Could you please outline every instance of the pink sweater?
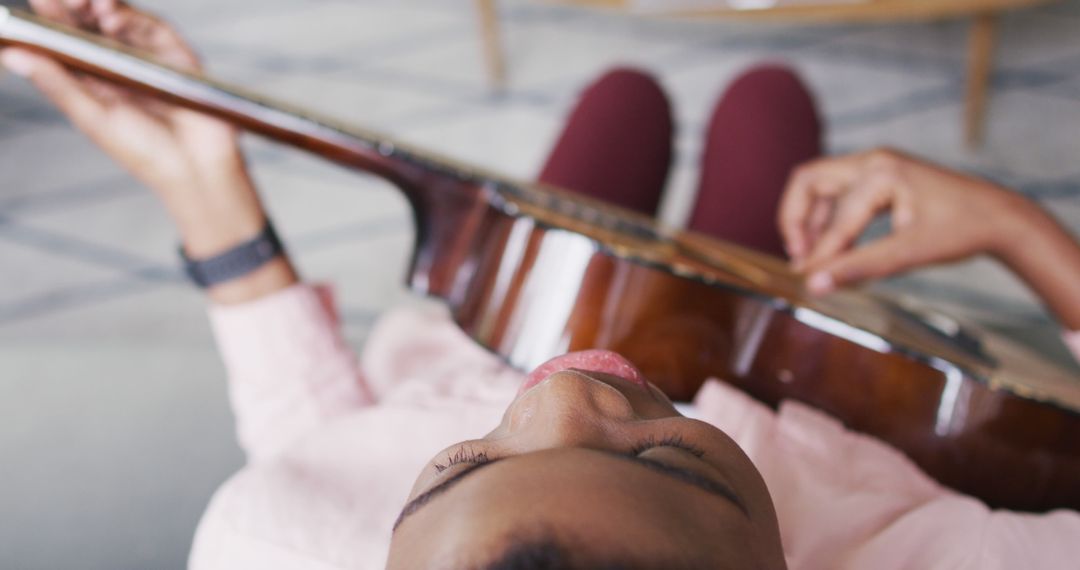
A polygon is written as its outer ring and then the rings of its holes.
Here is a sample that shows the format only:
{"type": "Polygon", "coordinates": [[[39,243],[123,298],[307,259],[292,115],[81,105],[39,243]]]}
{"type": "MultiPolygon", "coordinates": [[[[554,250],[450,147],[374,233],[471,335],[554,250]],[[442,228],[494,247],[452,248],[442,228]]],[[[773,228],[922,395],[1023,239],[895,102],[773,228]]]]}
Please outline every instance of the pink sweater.
{"type": "MultiPolygon", "coordinates": [[[[385,315],[374,330],[359,364],[343,342],[327,291],[300,285],[244,305],[212,308],[211,319],[227,368],[240,443],[248,455],[248,464],[217,491],[200,523],[189,563],[192,569],[291,569],[380,568],[384,565],[391,526],[420,468],[435,452],[452,443],[477,437],[496,425],[523,377],[465,337],[442,311],[403,310],[385,315]]],[[[997,569],[1074,567],[1080,559],[1080,513],[1065,510],[1039,515],[988,510],[981,502],[940,487],[897,451],[877,440],[846,431],[835,419],[792,401],[774,412],[721,382],[709,381],[694,401],[695,415],[729,433],[742,447],[763,474],[777,508],[786,556],[790,569],[997,569]]],[[[1080,355],[1080,337],[1074,334],[1069,342],[1080,355]]]]}

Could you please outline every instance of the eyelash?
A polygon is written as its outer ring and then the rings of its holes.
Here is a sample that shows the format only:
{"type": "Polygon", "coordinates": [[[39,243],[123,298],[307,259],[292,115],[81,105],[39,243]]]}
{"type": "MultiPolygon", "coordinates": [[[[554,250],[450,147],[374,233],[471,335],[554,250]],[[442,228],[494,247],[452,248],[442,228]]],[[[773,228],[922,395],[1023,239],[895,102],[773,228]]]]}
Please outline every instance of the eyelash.
{"type": "Polygon", "coordinates": [[[632,455],[636,456],[650,449],[657,447],[671,447],[683,450],[700,459],[705,453],[702,449],[684,441],[681,435],[669,435],[658,440],[652,436],[634,446],[631,451],[632,455]]]}
{"type": "Polygon", "coordinates": [[[483,464],[491,461],[486,452],[476,452],[470,448],[460,447],[452,454],[448,453],[446,464],[436,463],[433,465],[437,473],[441,473],[452,466],[460,464],[483,464]]]}
{"type": "MultiPolygon", "coordinates": [[[[652,436],[640,442],[632,448],[631,455],[636,456],[650,449],[657,447],[671,447],[683,450],[699,458],[704,455],[704,451],[698,447],[684,441],[681,435],[668,435],[658,440],[652,436]]],[[[434,463],[435,473],[441,473],[450,467],[460,464],[473,464],[478,465],[490,462],[491,459],[486,452],[477,452],[469,448],[462,447],[455,450],[452,454],[448,453],[446,463],[434,463]]]]}

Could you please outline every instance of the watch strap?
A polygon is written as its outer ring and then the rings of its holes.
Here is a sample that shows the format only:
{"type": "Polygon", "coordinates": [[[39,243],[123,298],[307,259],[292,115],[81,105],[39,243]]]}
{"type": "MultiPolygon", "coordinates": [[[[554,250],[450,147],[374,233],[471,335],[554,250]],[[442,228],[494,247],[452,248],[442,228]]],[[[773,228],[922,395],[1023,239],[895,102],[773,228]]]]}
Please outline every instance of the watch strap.
{"type": "Polygon", "coordinates": [[[267,220],[262,230],[254,237],[226,251],[206,259],[198,260],[190,258],[181,245],[179,250],[185,272],[195,284],[201,288],[206,288],[241,277],[256,270],[283,253],[283,247],[271,223],[267,220]]]}

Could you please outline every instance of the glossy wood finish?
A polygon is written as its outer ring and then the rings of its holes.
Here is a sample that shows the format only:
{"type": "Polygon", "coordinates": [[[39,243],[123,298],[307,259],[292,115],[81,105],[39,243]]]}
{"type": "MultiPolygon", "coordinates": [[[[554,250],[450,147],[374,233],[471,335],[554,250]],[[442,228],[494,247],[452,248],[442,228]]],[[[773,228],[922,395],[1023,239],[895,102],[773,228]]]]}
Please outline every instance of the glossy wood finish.
{"type": "MultiPolygon", "coordinates": [[[[884,354],[802,323],[789,311],[734,289],[672,275],[669,271],[605,253],[599,244],[578,234],[540,224],[527,217],[514,218],[493,208],[457,208],[458,222],[448,224],[443,213],[429,218],[444,227],[469,227],[472,231],[456,233],[455,255],[421,253],[411,271],[410,282],[416,290],[448,300],[455,321],[473,338],[520,369],[529,369],[553,356],[578,349],[607,348],[627,356],[655,383],[676,399],[690,400],[707,377],[724,379],[774,407],[786,398],[802,401],[842,419],[847,426],[898,446],[934,479],[997,507],[1036,511],[1061,507],[1080,508],[1080,451],[1077,413],[1023,399],[962,374],[948,374],[898,353],[884,354]]],[[[417,242],[418,252],[446,247],[436,240],[417,242]]]]}
{"type": "Polygon", "coordinates": [[[18,44],[49,53],[75,67],[234,122],[243,127],[342,164],[384,177],[401,188],[414,209],[417,239],[407,282],[415,291],[445,299],[457,323],[476,340],[517,367],[527,369],[572,349],[607,348],[623,353],[675,399],[690,399],[707,376],[729,381],[772,406],[789,397],[823,409],[853,428],[880,438],[904,451],[935,479],[998,506],[1038,511],[1059,507],[1080,507],[1080,382],[1049,370],[1013,377],[993,352],[954,341],[883,301],[860,294],[838,294],[820,302],[803,296],[799,279],[780,261],[696,234],[665,230],[644,217],[554,189],[510,180],[405,147],[379,135],[299,113],[202,78],[162,67],[91,38],[21,15],[10,17],[0,8],[0,44],[18,44]]]}

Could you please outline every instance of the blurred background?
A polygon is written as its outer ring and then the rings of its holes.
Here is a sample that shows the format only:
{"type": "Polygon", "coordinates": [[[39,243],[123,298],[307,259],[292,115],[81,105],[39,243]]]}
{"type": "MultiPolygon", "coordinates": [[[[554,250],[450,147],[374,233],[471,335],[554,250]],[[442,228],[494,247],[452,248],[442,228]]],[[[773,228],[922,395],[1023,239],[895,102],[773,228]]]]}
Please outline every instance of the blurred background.
{"type": "MultiPolygon", "coordinates": [[[[156,0],[142,3],[178,24],[204,55],[212,73],[227,80],[522,179],[535,176],[580,88],[615,64],[639,66],[655,73],[671,94],[677,115],[679,155],[662,211],[665,222],[680,225],[691,202],[703,132],[713,101],[736,72],[758,61],[784,61],[795,67],[813,87],[827,123],[827,148],[833,154],[887,144],[995,179],[1037,199],[1077,232],[1080,222],[1080,0],[1069,0],[1005,14],[1001,19],[981,146],[965,145],[964,102],[970,19],[958,18],[916,23],[738,23],[710,18],[662,19],[523,0],[495,2],[506,75],[503,88],[493,89],[475,4],[440,0],[156,0]]],[[[0,75],[0,568],[178,568],[184,566],[196,523],[216,487],[241,466],[225,397],[223,371],[212,344],[201,296],[178,274],[175,233],[155,199],[76,133],[20,79],[0,75]]],[[[338,284],[348,338],[358,348],[377,314],[386,306],[413,302],[401,285],[413,232],[405,202],[393,189],[374,179],[332,167],[290,149],[248,139],[250,161],[278,226],[305,276],[338,284]]],[[[1054,326],[1022,286],[987,259],[906,276],[887,285],[1014,335],[1065,362],[1054,326]]]]}

